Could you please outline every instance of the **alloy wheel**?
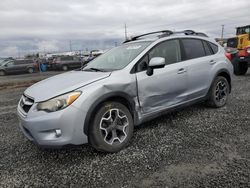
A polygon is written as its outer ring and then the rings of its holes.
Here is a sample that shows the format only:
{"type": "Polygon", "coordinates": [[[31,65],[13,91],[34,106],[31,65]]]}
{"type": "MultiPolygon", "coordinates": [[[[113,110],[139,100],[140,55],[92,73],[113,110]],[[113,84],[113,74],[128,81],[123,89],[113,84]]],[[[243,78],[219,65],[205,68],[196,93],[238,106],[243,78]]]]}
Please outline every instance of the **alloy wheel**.
{"type": "Polygon", "coordinates": [[[107,144],[111,145],[115,145],[123,143],[126,138],[127,138],[129,121],[127,115],[119,109],[115,108],[109,110],[103,115],[101,120],[100,123],[100,129],[104,140],[107,144]]]}
{"type": "Polygon", "coordinates": [[[226,102],[228,93],[228,88],[226,82],[221,80],[221,81],[218,82],[216,86],[215,93],[215,99],[218,103],[223,104],[226,102]]]}

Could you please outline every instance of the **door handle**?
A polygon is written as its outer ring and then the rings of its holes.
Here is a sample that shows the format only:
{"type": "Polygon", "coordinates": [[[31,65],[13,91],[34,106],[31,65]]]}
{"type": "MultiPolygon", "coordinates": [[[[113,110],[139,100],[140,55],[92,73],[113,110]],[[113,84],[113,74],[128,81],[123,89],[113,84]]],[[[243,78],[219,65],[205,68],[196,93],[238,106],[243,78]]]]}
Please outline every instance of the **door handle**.
{"type": "Polygon", "coordinates": [[[214,60],[210,60],[209,63],[211,65],[213,65],[217,62],[214,60]]]}
{"type": "Polygon", "coordinates": [[[178,70],[178,74],[182,74],[188,71],[185,70],[187,69],[181,68],[178,70]]]}

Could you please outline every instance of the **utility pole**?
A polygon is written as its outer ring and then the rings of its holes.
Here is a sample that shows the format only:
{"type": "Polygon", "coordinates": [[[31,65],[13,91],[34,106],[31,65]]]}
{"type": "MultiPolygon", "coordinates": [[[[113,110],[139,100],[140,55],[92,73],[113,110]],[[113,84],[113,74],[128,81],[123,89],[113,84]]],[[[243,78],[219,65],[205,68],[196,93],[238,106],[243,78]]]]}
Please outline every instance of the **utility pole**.
{"type": "Polygon", "coordinates": [[[221,38],[222,42],[223,41],[224,35],[224,25],[222,25],[221,38]]]}
{"type": "Polygon", "coordinates": [[[125,40],[129,39],[128,38],[127,33],[127,26],[125,22],[125,40]]]}
{"type": "Polygon", "coordinates": [[[72,44],[71,39],[69,42],[70,52],[72,52],[72,44]]]}
{"type": "Polygon", "coordinates": [[[18,57],[20,60],[21,56],[20,49],[18,47],[18,57]]]}

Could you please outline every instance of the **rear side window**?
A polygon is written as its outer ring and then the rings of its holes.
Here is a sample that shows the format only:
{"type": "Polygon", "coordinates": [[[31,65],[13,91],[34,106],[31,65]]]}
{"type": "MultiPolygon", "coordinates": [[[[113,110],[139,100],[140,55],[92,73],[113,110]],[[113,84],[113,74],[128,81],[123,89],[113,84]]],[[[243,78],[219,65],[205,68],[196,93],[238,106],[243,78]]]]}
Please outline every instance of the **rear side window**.
{"type": "Polygon", "coordinates": [[[170,40],[161,43],[152,49],[149,53],[149,59],[152,59],[154,57],[161,57],[165,58],[166,62],[166,64],[172,64],[180,61],[181,59],[180,47],[179,42],[178,40],[170,40]]]}
{"type": "Polygon", "coordinates": [[[198,39],[182,39],[183,48],[185,56],[185,58],[183,59],[187,60],[201,57],[206,56],[206,55],[203,45],[202,41],[198,39]]]}
{"type": "Polygon", "coordinates": [[[209,43],[209,44],[212,49],[214,54],[216,54],[218,51],[218,46],[217,45],[210,42],[209,43]]]}

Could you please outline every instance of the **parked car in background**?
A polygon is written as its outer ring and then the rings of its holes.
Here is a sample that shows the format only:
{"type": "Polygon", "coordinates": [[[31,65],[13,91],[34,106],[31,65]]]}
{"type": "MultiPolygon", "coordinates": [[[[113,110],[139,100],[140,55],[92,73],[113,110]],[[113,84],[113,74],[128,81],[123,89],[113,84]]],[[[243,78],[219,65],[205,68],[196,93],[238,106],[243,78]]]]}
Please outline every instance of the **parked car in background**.
{"type": "Polygon", "coordinates": [[[55,58],[52,63],[52,69],[61,70],[66,71],[70,69],[76,69],[82,67],[82,63],[83,64],[80,57],[72,56],[61,56],[56,58],[55,58]]]}
{"type": "Polygon", "coordinates": [[[0,76],[3,76],[7,74],[25,73],[32,73],[38,70],[38,64],[33,61],[34,60],[26,59],[20,59],[16,60],[11,60],[5,61],[0,64],[0,76]]]}

